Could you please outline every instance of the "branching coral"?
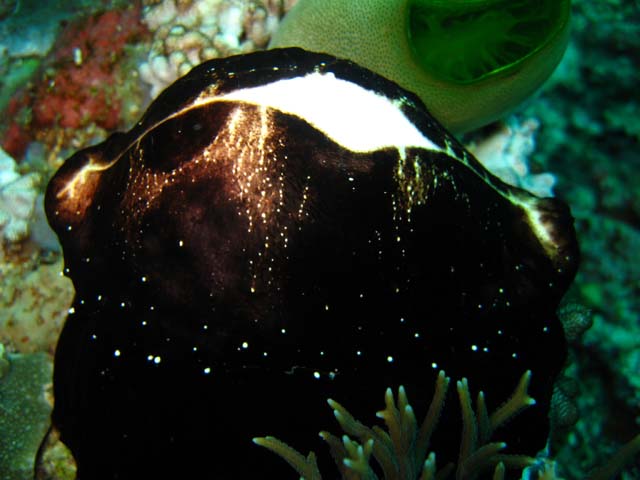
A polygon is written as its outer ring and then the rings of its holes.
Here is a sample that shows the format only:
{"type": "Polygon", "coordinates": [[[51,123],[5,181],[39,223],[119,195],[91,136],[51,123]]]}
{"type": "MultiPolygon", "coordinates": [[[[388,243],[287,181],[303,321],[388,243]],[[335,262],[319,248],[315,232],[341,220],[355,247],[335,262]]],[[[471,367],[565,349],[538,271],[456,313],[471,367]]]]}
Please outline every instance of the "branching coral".
{"type": "Polygon", "coordinates": [[[43,265],[38,257],[16,262],[4,262],[0,264],[0,276],[2,283],[0,290],[0,341],[13,350],[25,353],[44,351],[53,354],[57,340],[69,307],[73,299],[74,290],[71,281],[62,275],[62,258],[54,263],[43,265]]]}
{"type": "MultiPolygon", "coordinates": [[[[327,432],[321,432],[320,436],[328,443],[333,457],[344,480],[371,480],[379,478],[370,463],[371,456],[375,459],[386,480],[406,480],[415,479],[426,480],[447,478],[455,472],[455,478],[461,480],[475,479],[484,470],[493,469],[493,479],[504,479],[505,468],[524,469],[537,461],[529,456],[505,455],[500,452],[507,446],[504,442],[492,441],[494,432],[523,410],[536,402],[526,393],[532,373],[527,371],[522,377],[512,396],[500,407],[490,414],[487,410],[483,393],[479,392],[474,410],[467,380],[463,379],[456,384],[463,420],[460,451],[457,464],[449,463],[440,469],[436,467],[435,453],[430,450],[430,439],[437,425],[444,403],[450,379],[441,371],[437,377],[434,395],[425,418],[419,427],[404,388],[400,387],[396,396],[388,388],[385,394],[386,408],[376,415],[385,421],[387,431],[377,426],[370,428],[357,421],[343,406],[333,400],[327,400],[345,434],[341,439],[327,432]]],[[[255,443],[269,449],[283,458],[306,480],[321,480],[315,453],[311,453],[306,457],[274,437],[253,438],[255,443]]]]}

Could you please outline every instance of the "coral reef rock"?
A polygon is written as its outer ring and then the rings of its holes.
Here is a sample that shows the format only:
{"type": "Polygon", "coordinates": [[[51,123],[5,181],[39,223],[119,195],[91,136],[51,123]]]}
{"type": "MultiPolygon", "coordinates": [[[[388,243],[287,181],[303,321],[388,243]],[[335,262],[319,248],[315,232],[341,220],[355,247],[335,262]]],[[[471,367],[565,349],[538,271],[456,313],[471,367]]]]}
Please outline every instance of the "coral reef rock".
{"type": "Polygon", "coordinates": [[[28,354],[10,354],[5,352],[4,346],[0,343],[0,470],[3,480],[22,480],[33,477],[36,455],[50,425],[51,406],[48,393],[51,382],[52,366],[50,357],[44,353],[28,354]]]}
{"type": "Polygon", "coordinates": [[[33,173],[22,175],[18,172],[16,162],[4,150],[0,149],[0,236],[3,242],[15,243],[27,238],[29,234],[29,222],[34,212],[36,199],[38,195],[37,187],[38,176],[33,173]]]}
{"type": "Polygon", "coordinates": [[[550,173],[542,173],[536,174],[530,173],[528,159],[535,149],[535,133],[539,127],[539,122],[531,118],[519,123],[515,117],[510,117],[508,121],[500,125],[498,130],[476,144],[470,145],[469,149],[488,170],[505,182],[531,192],[538,196],[549,197],[553,196],[553,188],[556,181],[554,175],[550,173]]]}
{"type": "Polygon", "coordinates": [[[139,69],[141,78],[151,86],[151,95],[154,99],[161,91],[179,77],[185,74],[194,66],[206,60],[251,51],[265,46],[278,24],[280,15],[284,13],[281,8],[276,8],[277,2],[269,2],[265,5],[260,2],[210,0],[196,1],[165,0],[144,7],[143,20],[153,35],[151,50],[146,61],[141,64],[139,69]]]}

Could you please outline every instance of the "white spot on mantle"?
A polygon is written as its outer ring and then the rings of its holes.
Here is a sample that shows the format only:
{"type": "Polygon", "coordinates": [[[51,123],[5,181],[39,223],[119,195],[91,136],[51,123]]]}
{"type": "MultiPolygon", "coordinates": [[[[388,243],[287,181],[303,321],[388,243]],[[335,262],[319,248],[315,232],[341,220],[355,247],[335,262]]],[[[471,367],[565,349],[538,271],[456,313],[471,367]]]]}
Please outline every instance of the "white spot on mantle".
{"type": "Polygon", "coordinates": [[[397,103],[386,97],[347,80],[336,78],[333,73],[323,73],[315,72],[305,76],[279,80],[265,85],[237,90],[218,97],[204,96],[196,100],[193,106],[220,101],[239,101],[276,109],[282,112],[294,115],[306,121],[335,142],[354,152],[369,152],[388,147],[402,148],[421,147],[430,150],[442,151],[429,138],[425,137],[403,113],[397,103]]]}

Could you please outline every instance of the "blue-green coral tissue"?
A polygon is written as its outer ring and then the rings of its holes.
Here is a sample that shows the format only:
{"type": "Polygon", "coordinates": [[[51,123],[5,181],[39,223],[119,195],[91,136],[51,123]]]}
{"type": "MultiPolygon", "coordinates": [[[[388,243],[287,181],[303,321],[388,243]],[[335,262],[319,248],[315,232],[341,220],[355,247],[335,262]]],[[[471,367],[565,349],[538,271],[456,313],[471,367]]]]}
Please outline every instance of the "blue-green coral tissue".
{"type": "Polygon", "coordinates": [[[529,96],[547,79],[561,59],[568,41],[570,10],[570,0],[361,0],[300,0],[287,16],[272,39],[271,47],[296,46],[349,59],[390,79],[419,96],[433,115],[446,127],[455,133],[467,131],[489,123],[503,116],[529,96]]]}

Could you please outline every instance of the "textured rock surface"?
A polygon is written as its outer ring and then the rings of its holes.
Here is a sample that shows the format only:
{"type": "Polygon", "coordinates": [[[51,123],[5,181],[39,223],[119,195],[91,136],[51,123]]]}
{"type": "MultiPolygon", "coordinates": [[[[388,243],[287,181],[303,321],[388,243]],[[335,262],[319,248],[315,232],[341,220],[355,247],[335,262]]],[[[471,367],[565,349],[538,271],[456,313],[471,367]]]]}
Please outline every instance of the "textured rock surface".
{"type": "Polygon", "coordinates": [[[48,390],[51,382],[52,368],[51,358],[44,353],[30,354],[7,354],[0,343],[0,471],[4,480],[22,480],[32,478],[37,451],[50,425],[51,405],[48,390]]]}
{"type": "Polygon", "coordinates": [[[36,253],[18,262],[9,262],[0,264],[0,277],[2,281],[0,288],[0,341],[12,350],[24,353],[39,352],[46,352],[53,354],[59,333],[73,298],[73,287],[68,278],[62,276],[62,262],[61,257],[52,264],[44,264],[36,253]]]}
{"type": "Polygon", "coordinates": [[[144,8],[143,21],[154,35],[147,60],[141,64],[139,69],[142,80],[151,85],[151,97],[155,98],[160,92],[179,77],[185,74],[194,66],[206,60],[252,51],[265,47],[287,6],[285,2],[274,1],[268,2],[232,0],[213,0],[193,1],[163,0],[159,2],[153,2],[144,8]]]}

